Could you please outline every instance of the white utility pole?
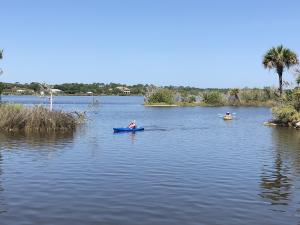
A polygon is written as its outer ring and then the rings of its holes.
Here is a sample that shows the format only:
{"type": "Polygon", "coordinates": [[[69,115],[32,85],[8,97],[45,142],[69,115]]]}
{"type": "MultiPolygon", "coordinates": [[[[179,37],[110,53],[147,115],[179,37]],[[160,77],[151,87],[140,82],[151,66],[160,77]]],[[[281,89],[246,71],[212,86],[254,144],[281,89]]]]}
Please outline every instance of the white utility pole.
{"type": "Polygon", "coordinates": [[[50,93],[49,102],[50,102],[49,109],[51,112],[53,109],[53,93],[51,87],[50,88],[47,84],[43,83],[45,84],[39,84],[43,91],[45,90],[46,92],[50,93]]]}
{"type": "Polygon", "coordinates": [[[53,107],[53,96],[51,88],[50,90],[50,111],[52,111],[53,107]]]}

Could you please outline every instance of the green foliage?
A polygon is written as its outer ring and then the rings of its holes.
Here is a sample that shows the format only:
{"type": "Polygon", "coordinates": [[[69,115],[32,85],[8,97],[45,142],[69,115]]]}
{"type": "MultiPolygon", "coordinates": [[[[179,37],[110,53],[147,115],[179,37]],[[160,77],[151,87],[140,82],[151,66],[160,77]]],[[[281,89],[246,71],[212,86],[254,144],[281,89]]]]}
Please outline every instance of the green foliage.
{"type": "Polygon", "coordinates": [[[300,85],[300,76],[299,74],[296,78],[296,82],[299,87],[300,85]]]}
{"type": "Polygon", "coordinates": [[[256,101],[259,99],[259,94],[257,90],[244,90],[241,94],[241,100],[247,103],[251,102],[256,101]]]}
{"type": "Polygon", "coordinates": [[[159,89],[150,95],[147,102],[151,104],[156,103],[174,104],[174,96],[173,91],[172,91],[168,89],[159,89]]]}
{"type": "Polygon", "coordinates": [[[220,105],[224,104],[223,97],[221,93],[214,91],[210,92],[204,92],[202,96],[203,98],[203,102],[209,105],[220,105]]]}
{"type": "Polygon", "coordinates": [[[299,87],[292,90],[286,90],[284,98],[281,99],[281,105],[273,108],[273,113],[277,123],[282,124],[288,126],[293,126],[298,122],[300,121],[300,89],[299,87]]]}
{"type": "Polygon", "coordinates": [[[194,96],[189,96],[188,99],[188,103],[192,103],[196,102],[196,97],[194,96]]]}
{"type": "Polygon", "coordinates": [[[238,88],[234,88],[229,91],[229,96],[228,100],[230,104],[235,105],[239,104],[240,103],[240,99],[239,96],[240,90],[238,88]]]}
{"type": "Polygon", "coordinates": [[[275,118],[278,122],[283,124],[287,124],[287,125],[291,123],[291,124],[300,121],[300,113],[291,105],[285,105],[277,107],[276,107],[272,109],[273,114],[275,118]]]}
{"type": "Polygon", "coordinates": [[[229,93],[231,96],[237,96],[239,94],[240,90],[238,88],[234,88],[230,90],[229,93]]]}
{"type": "Polygon", "coordinates": [[[2,94],[5,86],[4,83],[0,82],[0,96],[2,94]]]}
{"type": "Polygon", "coordinates": [[[271,100],[275,100],[276,97],[274,93],[276,91],[268,87],[263,88],[265,89],[260,89],[256,88],[252,89],[245,89],[241,90],[240,97],[241,102],[246,103],[263,102],[265,102],[271,100]]]}
{"type": "Polygon", "coordinates": [[[41,84],[40,84],[36,82],[33,82],[28,85],[28,89],[30,89],[34,91],[35,92],[40,92],[41,90],[41,84]]]}
{"type": "Polygon", "coordinates": [[[292,96],[293,94],[293,104],[295,108],[299,113],[300,109],[300,89],[296,89],[294,90],[292,96]]]}
{"type": "Polygon", "coordinates": [[[276,92],[277,91],[269,87],[264,87],[263,90],[263,99],[264,101],[273,100],[277,98],[276,92]]]}
{"type": "Polygon", "coordinates": [[[299,64],[298,58],[296,53],[287,48],[284,48],[283,45],[279,45],[281,46],[274,47],[267,51],[263,58],[263,64],[265,68],[274,69],[279,69],[290,68],[291,66],[299,64]]]}
{"type": "MultiPolygon", "coordinates": [[[[3,50],[0,50],[0,60],[3,59],[3,50]]],[[[1,68],[0,69],[0,76],[2,73],[3,72],[1,68]]]]}
{"type": "Polygon", "coordinates": [[[282,99],[285,103],[290,102],[292,102],[294,97],[293,94],[293,90],[287,90],[286,89],[285,94],[282,99]]]}

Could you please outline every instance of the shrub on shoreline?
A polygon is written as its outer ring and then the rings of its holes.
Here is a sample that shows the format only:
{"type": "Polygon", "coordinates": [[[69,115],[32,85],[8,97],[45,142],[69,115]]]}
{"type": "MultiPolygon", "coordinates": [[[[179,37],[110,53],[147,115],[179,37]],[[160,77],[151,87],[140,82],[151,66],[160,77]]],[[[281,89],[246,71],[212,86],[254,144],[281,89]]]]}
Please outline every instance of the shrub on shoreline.
{"type": "Polygon", "coordinates": [[[275,122],[281,125],[294,126],[299,120],[300,122],[300,113],[291,105],[281,105],[283,106],[274,107],[272,110],[273,114],[275,118],[275,122]]]}
{"type": "Polygon", "coordinates": [[[203,96],[203,101],[205,104],[212,105],[217,105],[215,106],[223,105],[224,103],[224,101],[221,93],[213,91],[211,92],[207,92],[203,93],[202,98],[203,96]]]}
{"type": "Polygon", "coordinates": [[[151,104],[162,103],[171,105],[174,104],[175,101],[173,92],[171,90],[165,89],[159,89],[150,95],[147,101],[147,103],[151,104]]]}
{"type": "Polygon", "coordinates": [[[281,100],[281,104],[273,108],[272,109],[273,114],[274,118],[273,122],[276,124],[283,126],[288,126],[293,127],[300,128],[300,91],[297,87],[293,90],[289,90],[291,91],[287,92],[285,97],[281,100]]]}
{"type": "Polygon", "coordinates": [[[73,114],[60,111],[51,111],[41,106],[30,107],[26,107],[22,105],[16,104],[0,104],[0,130],[7,131],[73,131],[76,129],[76,125],[80,122],[78,117],[73,114]]]}

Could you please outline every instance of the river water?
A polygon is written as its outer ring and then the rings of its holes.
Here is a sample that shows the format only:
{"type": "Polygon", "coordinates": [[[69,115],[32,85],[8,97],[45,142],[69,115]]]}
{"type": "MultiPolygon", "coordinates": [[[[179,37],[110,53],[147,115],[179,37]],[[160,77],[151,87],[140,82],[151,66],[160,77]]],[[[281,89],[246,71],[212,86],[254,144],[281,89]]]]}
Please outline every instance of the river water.
{"type": "MultiPolygon", "coordinates": [[[[23,135],[0,134],[0,225],[91,225],[95,224],[116,225],[202,225],[246,225],[261,224],[265,225],[300,224],[300,132],[293,129],[268,127],[261,124],[272,116],[269,108],[242,107],[238,108],[218,107],[156,108],[143,107],[143,97],[95,97],[101,104],[91,105],[92,97],[54,97],[54,109],[85,111],[89,120],[73,134],[46,134],[23,135]],[[111,128],[126,126],[129,121],[134,119],[145,128],[145,132],[114,134],[111,128]],[[223,121],[218,115],[227,111],[236,112],[236,118],[232,121],[223,121]]],[[[4,97],[3,100],[29,104],[38,104],[47,103],[47,99],[26,96],[20,97],[4,97]]]]}

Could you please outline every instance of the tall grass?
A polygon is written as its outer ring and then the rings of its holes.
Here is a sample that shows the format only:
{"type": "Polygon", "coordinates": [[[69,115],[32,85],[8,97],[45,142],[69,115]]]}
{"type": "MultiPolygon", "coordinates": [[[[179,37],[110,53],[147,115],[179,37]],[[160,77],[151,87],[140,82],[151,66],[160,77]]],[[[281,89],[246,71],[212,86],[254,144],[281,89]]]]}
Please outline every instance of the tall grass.
{"type": "Polygon", "coordinates": [[[26,107],[22,105],[16,104],[0,104],[0,130],[11,131],[73,131],[76,129],[76,125],[80,122],[78,116],[68,113],[60,111],[51,111],[41,106],[30,107],[26,107]]]}

